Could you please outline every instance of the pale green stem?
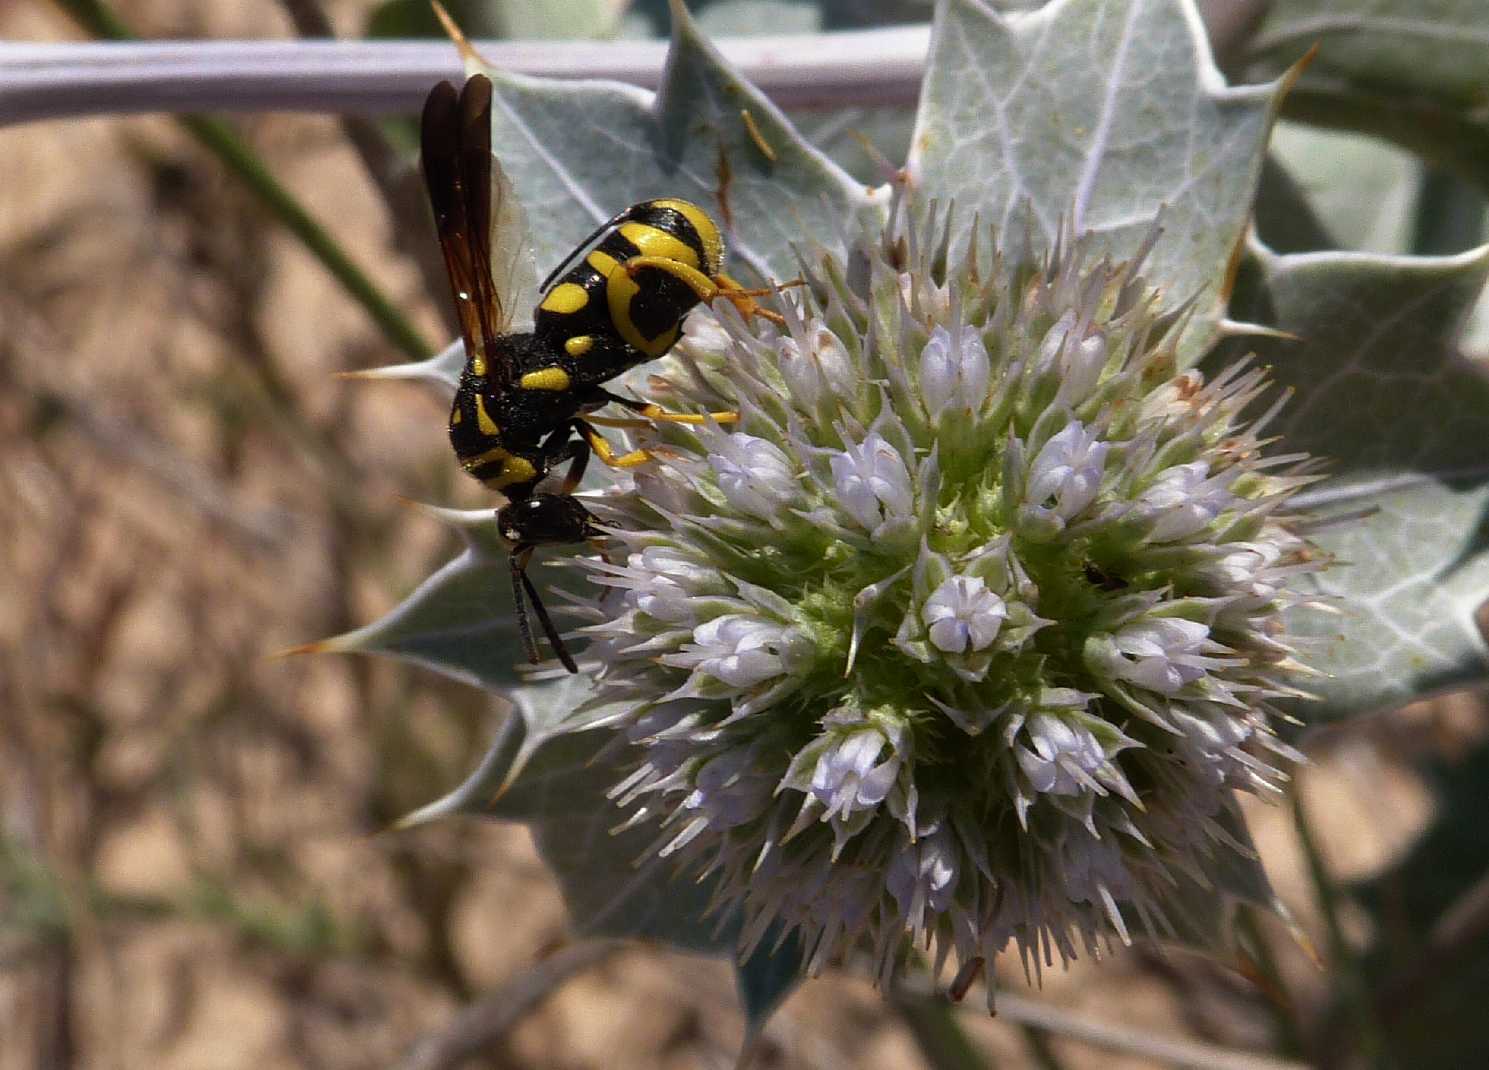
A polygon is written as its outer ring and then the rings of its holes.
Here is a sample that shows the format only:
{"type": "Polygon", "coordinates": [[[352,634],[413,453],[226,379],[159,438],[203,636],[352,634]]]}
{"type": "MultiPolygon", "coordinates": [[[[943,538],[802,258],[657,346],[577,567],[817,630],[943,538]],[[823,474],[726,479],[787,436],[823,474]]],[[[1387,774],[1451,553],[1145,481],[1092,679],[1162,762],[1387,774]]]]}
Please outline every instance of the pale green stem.
{"type": "Polygon", "coordinates": [[[1376,1066],[1380,1064],[1384,1049],[1367,982],[1357,957],[1345,937],[1339,916],[1339,893],[1325,862],[1307,816],[1301,792],[1295,784],[1291,793],[1292,815],[1325,928],[1329,961],[1334,973],[1334,995],[1353,1028],[1353,1046],[1363,1065],[1376,1066]]]}
{"type": "Polygon", "coordinates": [[[988,1070],[995,1065],[990,1056],[978,1051],[957,1020],[957,1010],[944,996],[917,993],[895,988],[889,994],[889,1001],[909,1028],[929,1070],[988,1070]]]}
{"type": "MultiPolygon", "coordinates": [[[[105,44],[0,43],[0,125],[58,117],[157,111],[265,112],[276,111],[352,114],[408,114],[416,112],[432,83],[461,77],[461,63],[454,46],[442,41],[157,41],[105,44]]],[[[929,41],[929,27],[923,25],[822,35],[721,39],[716,43],[730,63],[781,106],[799,109],[915,104],[929,41]]],[[[662,79],[667,51],[666,41],[475,41],[482,56],[499,69],[557,78],[600,78],[655,89],[662,79]]],[[[90,0],[59,0],[75,12],[90,0]]]]}

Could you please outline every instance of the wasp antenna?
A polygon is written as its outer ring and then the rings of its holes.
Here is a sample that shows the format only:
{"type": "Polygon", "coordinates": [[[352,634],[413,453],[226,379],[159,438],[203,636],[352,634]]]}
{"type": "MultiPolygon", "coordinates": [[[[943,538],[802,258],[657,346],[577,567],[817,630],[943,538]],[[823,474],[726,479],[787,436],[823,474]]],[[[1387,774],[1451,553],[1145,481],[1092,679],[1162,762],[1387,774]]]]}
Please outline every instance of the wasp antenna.
{"type": "Polygon", "coordinates": [[[519,573],[524,589],[543,630],[559,660],[570,674],[578,674],[577,666],[551,620],[534,586],[523,569],[519,573]]]}

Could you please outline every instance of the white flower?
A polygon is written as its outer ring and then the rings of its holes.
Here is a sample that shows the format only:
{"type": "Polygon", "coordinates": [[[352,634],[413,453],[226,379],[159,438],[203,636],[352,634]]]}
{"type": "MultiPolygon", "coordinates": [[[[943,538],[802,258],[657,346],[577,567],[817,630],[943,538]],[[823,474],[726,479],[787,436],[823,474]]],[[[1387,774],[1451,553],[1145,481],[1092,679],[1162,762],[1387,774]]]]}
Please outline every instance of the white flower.
{"type": "Polygon", "coordinates": [[[1209,628],[1202,623],[1180,618],[1149,618],[1124,626],[1113,637],[1115,648],[1124,658],[1116,662],[1113,670],[1115,674],[1147,689],[1168,695],[1176,694],[1187,685],[1203,678],[1211,661],[1201,654],[1209,638],[1209,628]]]}
{"type": "Polygon", "coordinates": [[[928,598],[922,611],[922,618],[928,627],[931,641],[938,649],[948,653],[962,653],[970,646],[973,651],[980,651],[991,645],[1008,613],[1002,597],[988,590],[981,577],[960,575],[948,578],[928,598]]]}
{"type": "Polygon", "coordinates": [[[986,399],[990,373],[989,355],[978,331],[963,327],[960,332],[960,345],[956,344],[953,334],[944,327],[936,326],[922,350],[920,358],[920,385],[928,412],[934,417],[948,410],[977,411],[986,399]]]}
{"type": "Polygon", "coordinates": [[[1019,745],[1015,749],[1015,759],[1036,792],[1058,795],[1077,795],[1088,790],[1089,779],[1078,778],[1077,771],[1091,778],[1106,764],[1107,757],[1101,743],[1088,728],[1061,717],[1038,712],[1024,725],[1034,749],[1019,745]]]}
{"type": "Polygon", "coordinates": [[[708,592],[722,592],[723,584],[717,571],[701,565],[675,550],[661,547],[649,547],[640,552],[629,555],[628,566],[634,578],[625,590],[625,601],[632,608],[659,620],[673,622],[691,621],[695,616],[696,596],[708,592]]]}
{"type": "Polygon", "coordinates": [[[669,663],[691,667],[735,688],[747,688],[785,672],[783,649],[787,644],[787,629],[781,625],[740,614],[727,614],[711,619],[693,630],[695,649],[669,663]]]}
{"type": "Polygon", "coordinates": [[[795,496],[797,488],[791,461],[780,448],[768,441],[742,432],[718,436],[718,450],[709,453],[707,459],[714,470],[719,488],[731,504],[742,511],[767,520],[777,516],[795,496]]]}
{"type": "Polygon", "coordinates": [[[846,816],[856,810],[875,808],[884,801],[895,782],[901,763],[893,744],[878,727],[868,727],[850,733],[833,741],[821,754],[811,775],[811,792],[826,809],[825,817],[846,816]],[[887,747],[889,753],[880,759],[887,747]]]}
{"type": "Polygon", "coordinates": [[[1231,506],[1234,500],[1227,488],[1230,478],[1208,479],[1209,464],[1202,460],[1172,467],[1160,473],[1154,483],[1139,496],[1139,504],[1157,518],[1148,537],[1155,542],[1167,542],[1187,537],[1203,530],[1222,512],[1231,506]]]}
{"type": "Polygon", "coordinates": [[[1062,521],[1068,521],[1076,517],[1092,503],[1100,489],[1109,445],[1090,432],[1078,421],[1072,421],[1045,443],[1030,466],[1025,498],[1028,507],[1041,517],[1052,515],[1062,521]]]}
{"type": "Polygon", "coordinates": [[[905,845],[891,858],[884,884],[904,915],[916,924],[924,912],[940,913],[950,906],[958,882],[959,872],[958,852],[950,834],[939,825],[933,832],[905,845]]]}
{"type": "Polygon", "coordinates": [[[791,336],[779,338],[776,343],[778,367],[793,396],[807,406],[815,406],[826,397],[850,395],[856,388],[854,365],[841,340],[819,320],[811,320],[801,330],[802,342],[791,336]]]}
{"type": "Polygon", "coordinates": [[[900,453],[880,435],[874,432],[867,435],[862,443],[832,456],[830,463],[840,505],[866,530],[873,534],[880,534],[885,525],[895,520],[909,519],[913,511],[914,499],[909,471],[900,453]]]}

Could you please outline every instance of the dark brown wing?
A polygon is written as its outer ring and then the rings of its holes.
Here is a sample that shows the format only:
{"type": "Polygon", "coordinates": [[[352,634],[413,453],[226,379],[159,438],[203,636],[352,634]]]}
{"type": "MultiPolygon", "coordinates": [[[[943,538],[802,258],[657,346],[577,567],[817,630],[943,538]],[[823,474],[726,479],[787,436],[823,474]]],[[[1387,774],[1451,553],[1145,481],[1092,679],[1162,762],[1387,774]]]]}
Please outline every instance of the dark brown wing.
{"type": "Polygon", "coordinates": [[[427,96],[421,123],[422,160],[427,188],[468,355],[484,364],[489,378],[498,383],[512,384],[514,373],[506,347],[499,340],[509,320],[503,296],[492,281],[490,244],[492,173],[490,138],[491,82],[484,76],[475,74],[458,94],[449,82],[440,82],[427,96]]]}

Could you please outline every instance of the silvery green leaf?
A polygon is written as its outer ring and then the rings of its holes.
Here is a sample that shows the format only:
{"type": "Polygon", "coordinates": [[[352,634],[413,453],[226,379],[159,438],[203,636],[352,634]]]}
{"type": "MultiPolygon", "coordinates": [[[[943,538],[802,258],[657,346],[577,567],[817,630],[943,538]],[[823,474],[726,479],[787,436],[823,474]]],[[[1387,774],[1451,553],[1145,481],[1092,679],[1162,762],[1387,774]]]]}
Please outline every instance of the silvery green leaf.
{"type": "Polygon", "coordinates": [[[561,819],[591,812],[593,800],[550,789],[555,779],[562,780],[574,769],[588,765],[612,739],[609,732],[588,729],[607,712],[599,708],[576,720],[574,713],[590,694],[590,685],[586,677],[566,675],[558,679],[513,689],[508,694],[512,707],[480,765],[453,791],[401,819],[399,827],[409,827],[452,815],[491,815],[517,820],[533,820],[549,816],[561,819]]]}
{"type": "Polygon", "coordinates": [[[1330,128],[1354,130],[1386,138],[1472,180],[1481,188],[1489,188],[1489,124],[1483,112],[1483,90],[1489,75],[1489,11],[1480,0],[1283,0],[1274,4],[1248,45],[1244,60],[1247,69],[1263,74],[1287,68],[1317,44],[1318,52],[1284,106],[1287,116],[1330,128]]]}
{"type": "Polygon", "coordinates": [[[1198,15],[1185,0],[1059,0],[1036,12],[997,16],[976,0],[943,0],[933,37],[909,167],[912,183],[953,202],[965,220],[975,213],[1002,231],[1017,232],[1029,216],[1037,241],[1050,242],[1065,219],[1079,232],[1100,235],[1119,256],[1135,252],[1161,209],[1164,234],[1148,263],[1147,276],[1177,302],[1202,292],[1198,324],[1188,338],[1195,357],[1203,351],[1223,310],[1226,269],[1244,232],[1281,83],[1228,89],[1210,57],[1198,15]]]}
{"type": "Polygon", "coordinates": [[[581,39],[607,36],[613,32],[626,6],[625,0],[503,0],[496,6],[504,36],[511,38],[538,38],[581,39]]]}
{"type": "Polygon", "coordinates": [[[778,109],[737,74],[702,35],[680,2],[673,2],[673,42],[661,88],[656,95],[617,83],[545,81],[487,69],[494,86],[493,143],[535,227],[533,237],[537,262],[543,269],[557,264],[597,226],[632,203],[652,197],[675,196],[693,200],[715,215],[727,230],[732,270],[785,280],[796,272],[792,246],[807,234],[830,247],[836,229],[856,217],[878,216],[884,196],[875,197],[804,140],[778,109]],[[743,115],[746,110],[754,123],[753,133],[743,115]]]}
{"type": "Polygon", "coordinates": [[[1310,721],[1394,706],[1433,692],[1489,679],[1489,650],[1473,619],[1489,590],[1489,543],[1484,535],[1489,499],[1489,386],[1482,369],[1463,359],[1456,345],[1459,331],[1489,272],[1489,247],[1451,258],[1415,258],[1326,253],[1278,256],[1256,248],[1259,272],[1247,317],[1294,333],[1301,341],[1268,339],[1255,346],[1281,386],[1296,391],[1277,426],[1287,446],[1330,459],[1331,480],[1301,495],[1300,503],[1325,516],[1365,511],[1367,517],[1318,532],[1315,540],[1341,563],[1320,576],[1321,593],[1334,600],[1334,612],[1297,610],[1296,625],[1320,641],[1307,660],[1328,675],[1308,685],[1325,700],[1305,708],[1310,721]]]}
{"type": "Polygon", "coordinates": [[[1489,12],[1481,0],[1275,0],[1247,46],[1247,59],[1275,70],[1285,69],[1316,45],[1320,47],[1307,75],[1312,79],[1359,81],[1395,94],[1428,95],[1458,102],[1467,109],[1480,104],[1489,64],[1489,12]]]}
{"type": "Polygon", "coordinates": [[[1378,140],[1350,133],[1321,130],[1296,123],[1282,122],[1275,129],[1271,148],[1307,196],[1308,202],[1340,247],[1362,252],[1397,253],[1410,251],[1414,197],[1419,185],[1419,165],[1410,155],[1378,140]]]}
{"type": "Polygon", "coordinates": [[[884,165],[895,168],[908,154],[915,118],[915,109],[899,106],[840,108],[829,112],[804,112],[792,117],[803,135],[847,172],[869,185],[876,185],[886,180],[884,165]]]}
{"type": "Polygon", "coordinates": [[[1318,216],[1308,194],[1276,154],[1272,152],[1265,161],[1258,188],[1254,212],[1255,233],[1263,243],[1279,252],[1308,252],[1338,248],[1339,244],[1318,216]]]}
{"type": "Polygon", "coordinates": [[[806,34],[818,32],[822,27],[822,16],[818,8],[807,0],[715,0],[696,15],[701,30],[711,38],[768,34],[806,34]]]}
{"type": "MultiPolygon", "coordinates": [[[[494,509],[462,511],[427,506],[421,508],[459,531],[467,546],[382,618],[354,631],[306,646],[306,652],[369,653],[389,655],[418,664],[460,681],[493,690],[507,689],[521,682],[520,667],[526,665],[513,605],[510,569],[504,543],[496,531],[494,509]]],[[[539,591],[552,591],[556,581],[581,582],[575,571],[544,568],[544,559],[535,557],[528,571],[539,591]]],[[[545,598],[552,611],[559,599],[545,598]]],[[[561,607],[556,620],[562,628],[561,607]]]]}
{"type": "Polygon", "coordinates": [[[659,833],[653,825],[615,832],[628,815],[606,796],[617,780],[617,735],[604,727],[586,728],[607,716],[604,708],[589,710],[577,722],[573,715],[590,691],[584,677],[567,678],[517,689],[511,693],[515,708],[477,769],[453,792],[404,818],[400,828],[458,814],[522,821],[530,826],[542,857],[557,876],[575,926],[585,934],[649,938],[692,950],[715,951],[732,949],[738,926],[704,917],[710,895],[710,886],[676,874],[674,864],[648,851],[659,833]]]}

